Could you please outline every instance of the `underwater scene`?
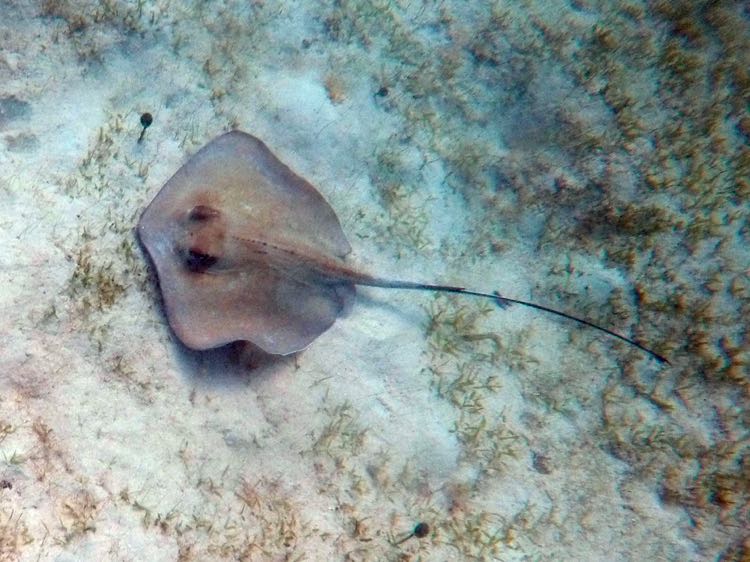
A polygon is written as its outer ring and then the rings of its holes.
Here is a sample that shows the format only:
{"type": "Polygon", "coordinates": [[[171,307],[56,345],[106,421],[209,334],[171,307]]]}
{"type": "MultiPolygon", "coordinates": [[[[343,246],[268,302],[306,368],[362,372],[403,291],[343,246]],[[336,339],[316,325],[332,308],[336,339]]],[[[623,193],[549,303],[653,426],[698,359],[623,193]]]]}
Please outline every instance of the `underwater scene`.
{"type": "Polygon", "coordinates": [[[31,561],[380,561],[748,561],[750,554],[750,6],[744,1],[669,0],[280,0],[0,0],[0,562],[31,561]]]}

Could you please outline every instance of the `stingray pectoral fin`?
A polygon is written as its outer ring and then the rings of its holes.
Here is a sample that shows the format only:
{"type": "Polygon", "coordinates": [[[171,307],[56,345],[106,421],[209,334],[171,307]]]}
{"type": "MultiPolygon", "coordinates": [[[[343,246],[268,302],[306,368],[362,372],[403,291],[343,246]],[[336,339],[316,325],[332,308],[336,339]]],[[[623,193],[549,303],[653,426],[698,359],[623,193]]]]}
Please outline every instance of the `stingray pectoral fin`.
{"type": "MultiPolygon", "coordinates": [[[[303,349],[331,326],[344,308],[347,300],[342,295],[353,295],[355,288],[350,284],[325,285],[301,282],[270,269],[234,272],[220,275],[193,272],[176,268],[172,271],[159,270],[160,284],[170,325],[180,340],[188,347],[199,350],[214,348],[239,340],[250,341],[269,354],[286,355],[303,349]]],[[[162,267],[172,262],[162,261],[162,267]]]]}

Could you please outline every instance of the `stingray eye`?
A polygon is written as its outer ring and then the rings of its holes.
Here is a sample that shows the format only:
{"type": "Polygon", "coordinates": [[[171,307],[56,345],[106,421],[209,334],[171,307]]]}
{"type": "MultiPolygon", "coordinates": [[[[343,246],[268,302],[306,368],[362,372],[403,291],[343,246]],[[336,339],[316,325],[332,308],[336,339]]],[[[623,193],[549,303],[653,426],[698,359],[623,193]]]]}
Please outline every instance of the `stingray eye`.
{"type": "Polygon", "coordinates": [[[219,217],[220,213],[217,209],[206,205],[197,205],[190,210],[187,216],[190,221],[197,222],[203,222],[219,217]]]}
{"type": "Polygon", "coordinates": [[[186,252],[185,259],[185,266],[189,271],[197,273],[203,273],[219,261],[217,257],[202,251],[199,248],[193,247],[186,252]]]}

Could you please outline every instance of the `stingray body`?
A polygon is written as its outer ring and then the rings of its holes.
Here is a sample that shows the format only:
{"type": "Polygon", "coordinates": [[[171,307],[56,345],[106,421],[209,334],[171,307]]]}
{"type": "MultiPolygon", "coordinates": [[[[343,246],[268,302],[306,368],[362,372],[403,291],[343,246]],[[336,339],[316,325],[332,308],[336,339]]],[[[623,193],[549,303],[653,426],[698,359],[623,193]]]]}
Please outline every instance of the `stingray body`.
{"type": "Polygon", "coordinates": [[[238,340],[248,340],[270,354],[288,354],[301,350],[332,325],[354,296],[357,276],[342,260],[351,250],[335,213],[315,188],[276,158],[261,140],[235,130],[216,138],[196,153],[164,186],[144,212],[138,226],[138,233],[156,268],[169,322],[175,333],[186,346],[199,350],[213,348],[238,340]]]}
{"type": "Polygon", "coordinates": [[[235,131],[217,137],[197,152],[171,177],[145,210],[138,225],[138,235],[156,267],[168,320],[177,337],[188,347],[201,351],[237,341],[248,341],[269,354],[284,355],[300,351],[330,327],[355,296],[355,285],[452,292],[495,299],[499,304],[517,303],[557,314],[598,329],[638,347],[661,360],[665,360],[632,340],[573,316],[538,305],[493,294],[468,291],[463,288],[384,279],[364,273],[348,265],[344,259],[351,249],[333,209],[313,186],[282,163],[262,141],[246,133],[235,131]]]}

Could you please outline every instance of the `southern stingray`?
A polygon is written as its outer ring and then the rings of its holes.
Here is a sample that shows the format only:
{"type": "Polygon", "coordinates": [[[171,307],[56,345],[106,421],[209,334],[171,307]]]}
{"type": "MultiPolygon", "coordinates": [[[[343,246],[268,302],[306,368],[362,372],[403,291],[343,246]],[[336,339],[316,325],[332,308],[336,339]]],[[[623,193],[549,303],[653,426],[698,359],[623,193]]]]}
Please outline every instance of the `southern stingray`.
{"type": "Polygon", "coordinates": [[[138,234],[156,268],[168,320],[177,337],[188,347],[200,351],[239,341],[248,341],[269,354],[285,355],[302,350],[330,327],[355,296],[355,285],[448,292],[492,299],[500,305],[515,303],[549,312],[586,325],[633,345],[662,362],[667,360],[634,340],[580,318],[537,304],[490,293],[472,291],[459,287],[427,284],[378,278],[347,264],[344,258],[351,250],[334,210],[314,187],[279,160],[260,139],[243,132],[235,131],[220,135],[198,151],[166,183],[143,213],[138,226],[138,234]]]}

